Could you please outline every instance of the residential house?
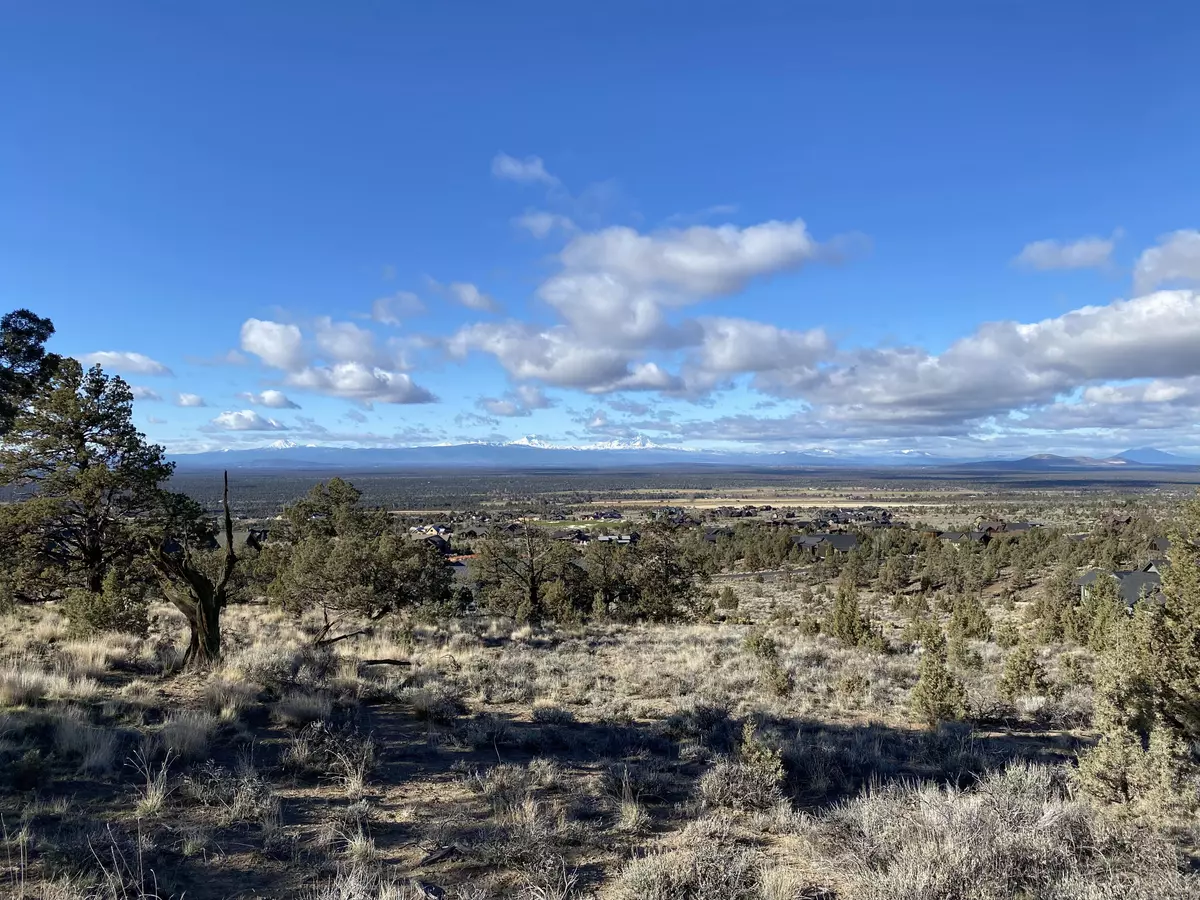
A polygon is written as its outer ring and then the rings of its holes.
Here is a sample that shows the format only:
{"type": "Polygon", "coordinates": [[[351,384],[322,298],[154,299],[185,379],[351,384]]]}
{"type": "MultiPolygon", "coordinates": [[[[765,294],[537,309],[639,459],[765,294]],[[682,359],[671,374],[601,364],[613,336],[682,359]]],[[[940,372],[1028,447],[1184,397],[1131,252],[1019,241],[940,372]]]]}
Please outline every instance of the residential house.
{"type": "Polygon", "coordinates": [[[1161,589],[1161,574],[1156,567],[1150,565],[1137,570],[1122,570],[1111,572],[1103,570],[1091,570],[1075,580],[1075,584],[1080,587],[1081,602],[1087,599],[1090,588],[1102,578],[1111,578],[1116,581],[1119,595],[1129,609],[1142,599],[1161,604],[1165,599],[1161,589]]]}
{"type": "Polygon", "coordinates": [[[831,554],[845,554],[858,547],[858,539],[857,535],[846,533],[825,533],[813,535],[797,535],[792,537],[793,545],[814,556],[825,557],[831,554]]]}

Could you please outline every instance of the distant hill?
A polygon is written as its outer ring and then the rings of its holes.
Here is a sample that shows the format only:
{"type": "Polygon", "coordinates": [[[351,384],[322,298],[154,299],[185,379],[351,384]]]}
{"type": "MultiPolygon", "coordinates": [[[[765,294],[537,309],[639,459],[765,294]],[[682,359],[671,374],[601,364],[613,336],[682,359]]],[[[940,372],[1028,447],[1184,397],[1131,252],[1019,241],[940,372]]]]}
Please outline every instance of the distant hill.
{"type": "Polygon", "coordinates": [[[1128,450],[1117,455],[1114,459],[1121,459],[1133,463],[1148,465],[1181,466],[1200,465],[1200,460],[1184,457],[1150,447],[1142,447],[1128,450]]]}
{"type": "Polygon", "coordinates": [[[295,444],[285,440],[254,449],[230,449],[172,456],[180,471],[217,469],[275,471],[388,471],[453,469],[534,471],[541,469],[562,471],[656,467],[774,469],[945,469],[1011,472],[1038,472],[1139,469],[1192,466],[1198,463],[1146,447],[1105,459],[1039,454],[1020,459],[967,460],[936,457],[921,451],[904,451],[878,456],[843,455],[827,449],[776,452],[693,450],[655,444],[643,439],[563,447],[530,437],[505,443],[487,442],[392,448],[353,448],[295,444]]]}

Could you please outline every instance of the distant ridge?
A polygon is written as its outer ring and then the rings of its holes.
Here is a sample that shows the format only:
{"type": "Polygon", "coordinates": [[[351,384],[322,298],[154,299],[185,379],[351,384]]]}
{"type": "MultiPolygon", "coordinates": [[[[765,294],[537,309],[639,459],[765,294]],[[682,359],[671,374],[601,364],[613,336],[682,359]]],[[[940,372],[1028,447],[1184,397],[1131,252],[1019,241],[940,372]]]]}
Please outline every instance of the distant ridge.
{"type": "Polygon", "coordinates": [[[1200,460],[1184,457],[1150,447],[1143,447],[1126,450],[1113,458],[1120,459],[1133,463],[1148,465],[1164,465],[1185,466],[1200,465],[1200,460]]]}
{"type": "Polygon", "coordinates": [[[841,455],[824,447],[800,451],[693,450],[657,444],[643,437],[573,446],[560,446],[533,435],[508,442],[479,442],[391,448],[365,448],[301,445],[285,439],[254,449],[228,449],[172,456],[180,469],[331,470],[353,471],[427,469],[556,470],[686,466],[762,469],[951,469],[975,471],[1030,472],[1186,468],[1200,463],[1150,448],[1141,448],[1104,459],[1043,453],[1019,459],[958,459],[935,457],[924,451],[903,450],[876,456],[841,455]]]}

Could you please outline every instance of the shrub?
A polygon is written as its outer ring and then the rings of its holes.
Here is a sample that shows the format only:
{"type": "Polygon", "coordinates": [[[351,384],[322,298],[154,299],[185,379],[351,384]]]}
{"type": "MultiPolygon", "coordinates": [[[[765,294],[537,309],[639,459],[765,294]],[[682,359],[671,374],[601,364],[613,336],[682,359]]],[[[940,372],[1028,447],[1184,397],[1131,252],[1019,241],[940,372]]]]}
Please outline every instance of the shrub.
{"type": "Polygon", "coordinates": [[[744,648],[753,656],[761,660],[769,662],[778,660],[779,652],[777,643],[761,629],[754,629],[748,633],[743,642],[744,648]]]}
{"type": "Polygon", "coordinates": [[[106,632],[120,632],[145,637],[149,629],[148,605],[145,586],[125,582],[116,569],[111,569],[105,577],[101,592],[95,593],[82,589],[69,590],[60,608],[70,624],[69,631],[73,636],[86,636],[106,632]]]}
{"type": "Polygon", "coordinates": [[[1010,702],[1021,696],[1042,696],[1047,693],[1048,687],[1045,670],[1040,661],[1036,651],[1030,643],[1021,643],[1011,652],[1005,662],[1004,670],[999,683],[999,693],[1010,702]]]}
{"type": "Polygon", "coordinates": [[[1020,641],[1020,634],[1018,629],[1012,622],[1005,622],[996,629],[995,638],[997,645],[1004,649],[1010,649],[1016,646],[1020,641]]]}
{"type": "Polygon", "coordinates": [[[946,667],[946,644],[944,638],[939,631],[936,636],[928,638],[918,668],[918,680],[912,691],[910,702],[913,713],[921,722],[932,726],[940,722],[965,718],[967,712],[965,687],[946,667]]]}
{"type": "Polygon", "coordinates": [[[877,900],[948,900],[971,897],[980,900],[1009,900],[1016,897],[1052,897],[1067,900],[1153,900],[1182,900],[1196,896],[1197,879],[1178,873],[1175,850],[1154,832],[1123,825],[1066,796],[1062,771],[1043,766],[1016,764],[984,776],[975,790],[892,784],[876,789],[808,824],[813,841],[832,858],[835,872],[847,881],[844,896],[877,900]]]}
{"type": "Polygon", "coordinates": [[[284,725],[295,728],[303,727],[316,722],[323,722],[329,720],[332,714],[332,702],[328,695],[293,692],[282,697],[275,705],[272,711],[273,716],[284,725]]]}
{"type": "Polygon", "coordinates": [[[739,605],[739,601],[737,595],[730,585],[724,585],[719,592],[717,598],[716,605],[718,609],[730,611],[736,611],[739,605]]]}
{"type": "Polygon", "coordinates": [[[684,830],[685,845],[679,848],[652,853],[629,863],[617,879],[614,895],[621,900],[756,900],[759,896],[760,856],[752,851],[736,847],[726,839],[700,833],[696,823],[684,830]]]}
{"type": "Polygon", "coordinates": [[[951,636],[986,640],[990,633],[992,626],[991,619],[977,596],[960,595],[955,598],[947,630],[951,636]]]}
{"type": "Polygon", "coordinates": [[[706,771],[699,783],[700,798],[705,805],[738,809],[768,809],[782,800],[782,786],[784,775],[781,752],[768,746],[755,736],[754,725],[745,723],[740,747],[736,759],[721,759],[706,771]]]}
{"type": "Polygon", "coordinates": [[[159,737],[164,747],[172,754],[185,761],[197,760],[207,755],[210,741],[218,726],[218,720],[209,713],[194,711],[185,711],[170,715],[159,732],[159,737]]]}

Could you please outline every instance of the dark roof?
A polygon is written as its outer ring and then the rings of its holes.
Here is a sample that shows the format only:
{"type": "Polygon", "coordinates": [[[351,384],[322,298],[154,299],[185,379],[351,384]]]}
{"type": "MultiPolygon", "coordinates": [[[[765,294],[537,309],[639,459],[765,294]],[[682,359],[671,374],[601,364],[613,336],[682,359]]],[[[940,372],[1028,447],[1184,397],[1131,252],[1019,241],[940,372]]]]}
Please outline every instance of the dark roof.
{"type": "Polygon", "coordinates": [[[1128,606],[1132,606],[1140,599],[1144,598],[1157,602],[1162,602],[1163,598],[1161,591],[1161,578],[1158,573],[1150,572],[1128,572],[1126,573],[1113,573],[1118,579],[1120,595],[1128,606]]]}
{"type": "Polygon", "coordinates": [[[1155,537],[1150,542],[1151,549],[1160,552],[1166,552],[1170,550],[1171,542],[1167,537],[1155,537]]]}
{"type": "Polygon", "coordinates": [[[1131,571],[1121,570],[1112,572],[1096,569],[1088,572],[1075,580],[1075,584],[1085,587],[1093,584],[1102,577],[1111,577],[1117,581],[1119,595],[1126,605],[1131,607],[1141,599],[1145,598],[1160,604],[1164,599],[1161,589],[1161,577],[1157,572],[1147,571],[1131,571]]]}
{"type": "Polygon", "coordinates": [[[855,549],[858,545],[858,537],[853,534],[835,534],[826,533],[813,535],[793,535],[792,540],[794,545],[807,549],[814,549],[823,545],[843,553],[855,549]]]}

